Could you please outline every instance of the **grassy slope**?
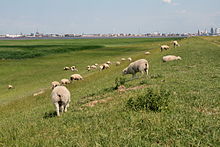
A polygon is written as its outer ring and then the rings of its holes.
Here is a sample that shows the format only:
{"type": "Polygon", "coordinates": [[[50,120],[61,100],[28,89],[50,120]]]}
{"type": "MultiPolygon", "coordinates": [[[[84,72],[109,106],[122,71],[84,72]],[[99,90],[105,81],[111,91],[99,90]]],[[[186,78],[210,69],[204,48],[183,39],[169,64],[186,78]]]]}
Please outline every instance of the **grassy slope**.
{"type": "MultiPolygon", "coordinates": [[[[204,40],[200,38],[190,38],[181,41],[181,47],[161,53],[157,50],[152,50],[152,55],[146,56],[150,63],[150,75],[161,75],[157,78],[140,79],[127,82],[125,87],[131,87],[139,85],[142,83],[149,87],[163,87],[173,92],[171,101],[168,110],[159,113],[149,112],[134,112],[125,108],[126,101],[131,97],[136,97],[146,92],[146,88],[120,93],[106,89],[114,86],[114,79],[120,75],[121,71],[127,64],[127,62],[118,67],[114,67],[107,71],[90,73],[84,73],[87,79],[75,83],[68,86],[72,94],[72,103],[69,111],[60,118],[52,117],[54,109],[50,102],[50,91],[48,90],[45,94],[35,97],[27,97],[20,100],[12,101],[10,105],[0,106],[1,115],[0,130],[0,145],[37,146],[47,146],[51,145],[56,146],[72,145],[81,146],[123,146],[127,145],[138,146],[160,145],[195,146],[218,146],[220,142],[220,134],[219,130],[220,124],[219,92],[220,88],[219,82],[220,76],[219,46],[210,43],[210,40],[204,40]],[[85,108],[81,106],[90,99],[105,98],[110,97],[114,99],[108,103],[98,105],[92,108],[85,108]],[[167,63],[161,63],[161,57],[167,54],[171,54],[180,55],[184,60],[167,63]]],[[[145,57],[141,51],[148,44],[152,47],[157,44],[143,43],[139,43],[131,46],[139,46],[140,53],[136,52],[132,57],[137,59],[145,57]]],[[[113,61],[122,56],[118,56],[108,57],[113,61]]],[[[105,61],[104,58],[96,61],[105,61]]],[[[131,77],[127,76],[128,80],[131,77]]]]}
{"type": "MultiPolygon", "coordinates": [[[[100,63],[100,64],[109,60],[115,61],[120,59],[122,57],[126,57],[130,56],[139,51],[144,51],[152,49],[158,47],[160,41],[169,41],[172,39],[166,39],[99,39],[92,39],[58,40],[37,40],[29,41],[31,40],[8,41],[0,41],[0,54],[2,54],[2,50],[10,50],[13,55],[16,51],[16,48],[25,50],[27,56],[33,57],[36,52],[41,52],[42,54],[42,57],[34,58],[26,58],[22,60],[0,60],[0,79],[1,77],[0,86],[0,102],[5,103],[9,102],[18,98],[28,96],[40,90],[50,86],[51,81],[58,80],[58,81],[63,78],[67,78],[73,73],[69,71],[67,72],[62,71],[63,67],[68,66],[76,65],[79,69],[79,73],[85,76],[89,73],[84,70],[89,64],[100,63]],[[7,84],[12,84],[16,88],[9,92],[7,88],[7,84]],[[61,54],[62,50],[66,50],[66,48],[77,48],[78,46],[78,50],[74,51],[69,50],[61,54]],[[59,47],[60,52],[54,52],[50,53],[53,47],[59,47]],[[94,46],[98,46],[99,48],[93,49],[94,46]],[[44,50],[47,52],[42,52],[40,50],[44,50]]],[[[23,58],[23,54],[16,54],[16,57],[23,58]]]]}

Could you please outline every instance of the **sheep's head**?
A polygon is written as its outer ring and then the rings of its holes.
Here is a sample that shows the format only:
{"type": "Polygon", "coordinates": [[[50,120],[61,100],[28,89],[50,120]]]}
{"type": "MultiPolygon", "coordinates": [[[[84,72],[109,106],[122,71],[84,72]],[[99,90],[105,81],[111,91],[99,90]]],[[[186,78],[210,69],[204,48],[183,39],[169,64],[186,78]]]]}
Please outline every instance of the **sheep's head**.
{"type": "Polygon", "coordinates": [[[127,73],[127,68],[126,68],[122,71],[122,75],[126,75],[127,73]]]}

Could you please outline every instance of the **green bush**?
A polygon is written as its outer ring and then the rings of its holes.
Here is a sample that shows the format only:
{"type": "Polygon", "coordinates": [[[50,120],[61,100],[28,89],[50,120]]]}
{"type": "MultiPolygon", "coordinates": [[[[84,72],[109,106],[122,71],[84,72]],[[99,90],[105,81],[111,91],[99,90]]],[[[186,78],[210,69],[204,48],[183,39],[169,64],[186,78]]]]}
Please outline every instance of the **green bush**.
{"type": "Polygon", "coordinates": [[[122,77],[118,78],[118,76],[115,80],[115,89],[118,89],[118,87],[125,84],[126,80],[126,79],[122,77]]]}
{"type": "Polygon", "coordinates": [[[162,89],[160,90],[154,90],[151,88],[150,87],[147,91],[147,93],[138,97],[139,98],[130,98],[127,102],[126,106],[131,109],[135,111],[139,111],[142,110],[158,112],[167,108],[168,106],[169,99],[170,95],[170,92],[162,89]]]}

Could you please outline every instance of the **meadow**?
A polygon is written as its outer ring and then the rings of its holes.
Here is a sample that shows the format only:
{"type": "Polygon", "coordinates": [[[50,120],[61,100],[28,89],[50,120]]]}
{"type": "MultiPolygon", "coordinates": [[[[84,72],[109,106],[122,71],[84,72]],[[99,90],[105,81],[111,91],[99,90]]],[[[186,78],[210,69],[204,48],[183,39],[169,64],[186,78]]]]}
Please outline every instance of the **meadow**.
{"type": "Polygon", "coordinates": [[[116,39],[91,39],[69,40],[36,40],[0,41],[0,79],[0,113],[0,146],[119,146],[220,146],[220,103],[219,99],[220,95],[220,37],[192,37],[188,38],[178,38],[178,41],[182,46],[161,52],[159,47],[163,44],[171,45],[171,42],[177,38],[163,38],[116,39]],[[74,82],[66,86],[71,91],[71,102],[69,111],[60,117],[55,116],[54,108],[50,99],[50,83],[55,80],[59,80],[63,78],[67,78],[73,73],[70,71],[64,71],[62,67],[76,65],[80,73],[85,79],[81,81],[74,82]],[[87,71],[86,66],[96,63],[100,64],[109,60],[113,62],[120,60],[122,57],[127,58],[132,56],[133,60],[144,58],[148,60],[150,65],[149,76],[131,80],[131,75],[127,75],[122,78],[121,71],[130,63],[127,61],[118,66],[112,65],[110,69],[102,71],[87,71]],[[129,100],[135,100],[139,97],[144,97],[150,90],[157,91],[169,91],[170,95],[167,105],[160,111],[142,110],[134,110],[127,107],[129,100]],[[163,55],[174,54],[182,57],[182,60],[164,63],[161,59],[163,55]],[[113,89],[116,85],[115,79],[125,78],[125,89],[121,91],[113,89]],[[103,103],[99,103],[92,107],[87,106],[88,103],[97,100],[102,100],[103,103]],[[33,93],[43,89],[45,93],[33,97],[33,93]],[[15,89],[7,90],[8,83],[14,85],[15,89]],[[150,51],[151,55],[144,55],[144,51],[150,51]]]}

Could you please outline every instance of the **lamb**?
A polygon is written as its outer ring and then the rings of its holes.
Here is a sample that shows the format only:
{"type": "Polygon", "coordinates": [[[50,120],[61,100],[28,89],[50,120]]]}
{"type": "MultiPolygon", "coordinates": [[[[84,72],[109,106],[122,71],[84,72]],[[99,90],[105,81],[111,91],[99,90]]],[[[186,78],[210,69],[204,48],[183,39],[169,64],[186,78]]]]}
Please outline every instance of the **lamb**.
{"type": "Polygon", "coordinates": [[[54,88],[51,93],[51,98],[52,102],[54,105],[56,109],[57,116],[60,116],[60,112],[67,112],[67,108],[69,107],[69,104],[71,100],[70,97],[70,93],[68,89],[64,86],[58,86],[54,88]]]}
{"type": "Polygon", "coordinates": [[[167,45],[162,45],[161,48],[161,52],[164,50],[168,50],[170,47],[167,45]]]}
{"type": "Polygon", "coordinates": [[[8,89],[13,89],[14,87],[12,85],[8,85],[8,89]]]}
{"type": "Polygon", "coordinates": [[[52,87],[50,88],[53,89],[61,84],[57,81],[52,81],[54,82],[51,82],[52,87]]]}
{"type": "Polygon", "coordinates": [[[176,46],[180,46],[178,42],[177,41],[173,41],[174,49],[176,46]]]}
{"type": "Polygon", "coordinates": [[[64,70],[70,70],[70,67],[64,67],[64,70]]]}
{"type": "Polygon", "coordinates": [[[134,78],[137,72],[141,72],[143,76],[144,72],[148,73],[147,74],[148,76],[149,65],[147,60],[143,59],[140,59],[136,61],[129,64],[129,66],[123,70],[123,75],[130,74],[132,74],[132,78],[134,78]]]}
{"type": "Polygon", "coordinates": [[[118,60],[116,63],[116,66],[120,65],[120,62],[118,60]]]}
{"type": "Polygon", "coordinates": [[[62,79],[61,82],[62,85],[70,84],[70,81],[67,79],[62,79]]]}
{"type": "Polygon", "coordinates": [[[83,80],[83,77],[79,74],[75,74],[71,75],[70,79],[71,81],[76,80],[83,80]]]}
{"type": "Polygon", "coordinates": [[[128,61],[130,61],[131,63],[132,59],[131,56],[130,58],[129,56],[128,61]]]}
{"type": "Polygon", "coordinates": [[[165,62],[177,60],[182,60],[182,58],[180,56],[168,55],[166,57],[165,55],[162,59],[164,63],[165,62]]]}
{"type": "Polygon", "coordinates": [[[151,53],[149,52],[145,52],[145,55],[149,55],[151,53]]]}

